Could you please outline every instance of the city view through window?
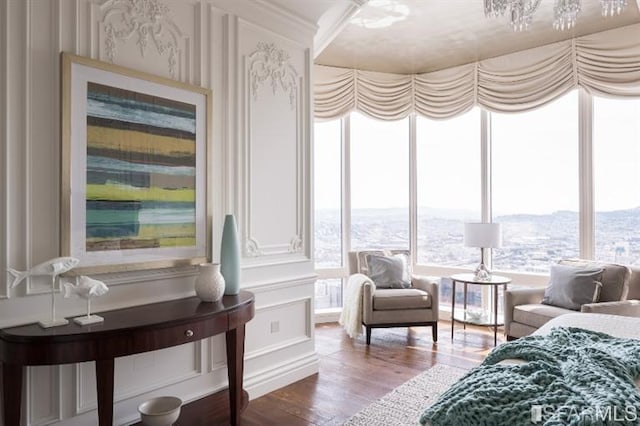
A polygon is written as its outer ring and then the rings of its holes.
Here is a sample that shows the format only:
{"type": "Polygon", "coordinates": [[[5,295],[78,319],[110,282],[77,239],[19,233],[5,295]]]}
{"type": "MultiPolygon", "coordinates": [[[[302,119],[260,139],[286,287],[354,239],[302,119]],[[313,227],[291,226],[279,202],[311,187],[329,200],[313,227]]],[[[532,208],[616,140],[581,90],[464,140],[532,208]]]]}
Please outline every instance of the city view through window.
{"type": "MultiPolygon", "coordinates": [[[[503,248],[493,250],[494,269],[532,273],[547,273],[551,264],[562,258],[579,256],[579,219],[578,94],[573,92],[557,101],[533,111],[519,114],[492,114],[492,201],[493,221],[503,224],[503,248]]],[[[480,220],[479,111],[473,110],[465,115],[444,121],[435,121],[419,118],[417,125],[417,189],[418,221],[417,226],[417,263],[472,268],[479,262],[479,250],[463,247],[464,222],[480,220]]],[[[595,222],[595,259],[630,264],[640,264],[640,152],[640,100],[594,99],[593,135],[595,222]]],[[[360,146],[351,149],[351,168],[366,170],[360,182],[351,188],[351,248],[409,248],[408,157],[407,121],[385,123],[352,114],[352,141],[371,141],[370,149],[360,146]],[[399,152],[394,158],[389,155],[389,132],[379,142],[380,127],[371,126],[370,121],[380,126],[402,123],[401,138],[395,139],[399,152]],[[371,173],[378,173],[377,178],[365,179],[371,173]],[[363,122],[354,127],[354,117],[363,122]],[[356,165],[366,161],[366,167],[356,165]],[[399,178],[388,178],[396,173],[399,178]]],[[[341,268],[342,231],[340,196],[336,198],[331,189],[320,195],[316,184],[315,236],[316,268],[341,268]]],[[[342,286],[347,280],[333,278],[317,281],[316,308],[339,307],[342,303],[342,286]]],[[[319,163],[317,153],[327,147],[316,128],[316,181],[328,179],[319,163]]],[[[441,287],[443,303],[450,302],[450,288],[445,281],[441,287]]],[[[325,135],[340,142],[340,124],[325,135]]],[[[331,186],[343,190],[340,179],[331,186]]],[[[332,157],[333,162],[339,166],[341,159],[332,157]]],[[[479,294],[474,303],[481,303],[479,294]]]]}

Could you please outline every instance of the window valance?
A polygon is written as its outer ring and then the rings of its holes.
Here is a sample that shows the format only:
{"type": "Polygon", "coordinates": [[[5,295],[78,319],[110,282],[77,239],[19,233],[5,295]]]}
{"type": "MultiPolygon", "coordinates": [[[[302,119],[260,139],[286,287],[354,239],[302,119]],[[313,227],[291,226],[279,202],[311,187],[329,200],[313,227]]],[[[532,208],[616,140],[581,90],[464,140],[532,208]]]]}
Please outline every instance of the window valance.
{"type": "Polygon", "coordinates": [[[533,109],[551,101],[578,86],[585,88],[589,93],[610,96],[640,96],[640,23],[616,29],[576,38],[452,68],[421,74],[405,75],[364,71],[315,65],[315,118],[321,120],[340,118],[354,110],[382,120],[395,120],[403,118],[413,112],[432,118],[443,119],[463,113],[477,105],[496,112],[517,112],[533,109]]]}

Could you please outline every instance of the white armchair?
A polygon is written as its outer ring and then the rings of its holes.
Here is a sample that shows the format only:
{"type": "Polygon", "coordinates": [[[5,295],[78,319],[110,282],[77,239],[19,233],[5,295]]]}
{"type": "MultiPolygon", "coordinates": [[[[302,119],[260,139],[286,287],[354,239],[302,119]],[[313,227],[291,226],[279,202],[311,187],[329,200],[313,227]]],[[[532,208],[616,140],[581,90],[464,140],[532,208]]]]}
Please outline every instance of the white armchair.
{"type": "MultiPolygon", "coordinates": [[[[370,344],[372,328],[393,327],[432,326],[432,341],[437,342],[437,325],[439,308],[438,289],[439,278],[417,276],[411,275],[411,288],[394,289],[378,288],[370,283],[365,283],[362,292],[362,322],[366,329],[366,344],[370,344]]],[[[387,252],[380,250],[371,250],[367,251],[349,252],[349,266],[350,274],[361,273],[368,276],[367,255],[410,254],[405,250],[391,250],[387,252]]]]}

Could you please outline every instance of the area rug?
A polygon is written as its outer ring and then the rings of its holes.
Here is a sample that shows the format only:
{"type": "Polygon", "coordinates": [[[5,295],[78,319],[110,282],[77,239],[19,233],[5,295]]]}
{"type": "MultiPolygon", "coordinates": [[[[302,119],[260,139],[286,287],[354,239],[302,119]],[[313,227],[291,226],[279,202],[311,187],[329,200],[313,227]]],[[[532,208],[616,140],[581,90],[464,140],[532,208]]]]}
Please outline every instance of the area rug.
{"type": "Polygon", "coordinates": [[[414,426],[418,424],[418,419],[425,409],[434,403],[440,395],[465,374],[468,370],[458,368],[442,364],[438,364],[403,384],[356,414],[346,421],[343,425],[356,426],[402,426],[409,425],[414,426]]]}

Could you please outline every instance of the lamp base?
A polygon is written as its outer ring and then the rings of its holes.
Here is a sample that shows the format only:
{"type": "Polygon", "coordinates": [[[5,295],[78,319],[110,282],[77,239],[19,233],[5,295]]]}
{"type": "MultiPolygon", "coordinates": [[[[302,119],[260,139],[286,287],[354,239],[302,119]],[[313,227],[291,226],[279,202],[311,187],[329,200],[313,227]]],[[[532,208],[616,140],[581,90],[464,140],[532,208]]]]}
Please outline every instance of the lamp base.
{"type": "Polygon", "coordinates": [[[474,273],[474,279],[480,281],[490,281],[492,276],[490,271],[483,262],[481,262],[475,270],[474,273]]]}

